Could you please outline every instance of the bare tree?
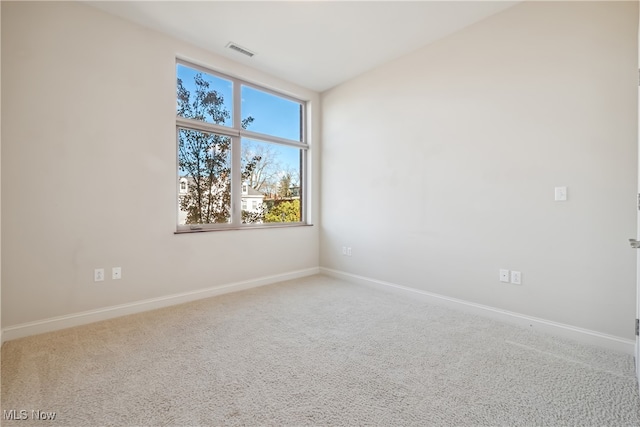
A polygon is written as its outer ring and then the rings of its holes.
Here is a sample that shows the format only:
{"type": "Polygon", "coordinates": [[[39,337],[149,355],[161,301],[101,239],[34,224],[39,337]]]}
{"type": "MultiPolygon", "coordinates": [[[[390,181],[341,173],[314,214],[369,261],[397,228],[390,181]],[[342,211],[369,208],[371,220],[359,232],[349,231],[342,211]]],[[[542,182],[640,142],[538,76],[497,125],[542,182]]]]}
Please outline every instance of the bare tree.
{"type": "Polygon", "coordinates": [[[245,179],[250,187],[265,194],[272,194],[279,179],[279,172],[281,169],[281,163],[278,154],[273,145],[269,144],[249,142],[242,141],[242,164],[256,163],[251,171],[245,179]]]}

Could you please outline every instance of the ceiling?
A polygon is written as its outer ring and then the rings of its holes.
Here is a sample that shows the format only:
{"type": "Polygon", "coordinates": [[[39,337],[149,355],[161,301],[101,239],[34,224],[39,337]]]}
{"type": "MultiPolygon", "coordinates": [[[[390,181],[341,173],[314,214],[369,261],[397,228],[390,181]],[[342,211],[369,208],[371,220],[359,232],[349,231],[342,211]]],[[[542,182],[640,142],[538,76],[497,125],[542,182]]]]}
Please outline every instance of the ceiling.
{"type": "Polygon", "coordinates": [[[318,92],[324,91],[384,63],[408,53],[514,5],[516,1],[263,1],[107,1],[87,3],[103,10],[142,25],[170,35],[215,53],[318,92]],[[252,58],[225,47],[230,41],[256,53],[252,58]]]}

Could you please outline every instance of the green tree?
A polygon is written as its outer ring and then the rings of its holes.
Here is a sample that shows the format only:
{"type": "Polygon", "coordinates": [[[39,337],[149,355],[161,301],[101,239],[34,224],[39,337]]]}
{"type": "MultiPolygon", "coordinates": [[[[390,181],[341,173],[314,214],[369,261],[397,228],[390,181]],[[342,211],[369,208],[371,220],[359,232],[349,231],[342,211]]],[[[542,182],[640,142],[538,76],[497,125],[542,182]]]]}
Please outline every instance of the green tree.
{"type": "Polygon", "coordinates": [[[264,222],[300,222],[300,200],[298,199],[292,200],[282,201],[274,204],[264,215],[264,222]]]}
{"type": "Polygon", "coordinates": [[[258,210],[254,211],[242,210],[241,217],[242,215],[242,223],[258,223],[263,222],[265,211],[265,207],[261,206],[258,210]]]}
{"type": "MultiPolygon", "coordinates": [[[[181,174],[189,180],[187,193],[180,197],[180,208],[187,213],[186,224],[228,223],[230,217],[231,191],[230,185],[231,171],[231,137],[213,134],[191,129],[180,129],[178,136],[179,167],[181,174]]],[[[181,117],[223,125],[230,115],[224,106],[224,99],[222,95],[210,87],[210,83],[199,73],[194,76],[194,90],[192,94],[184,85],[182,79],[177,78],[177,114],[181,117]]],[[[253,156],[244,162],[242,174],[243,180],[250,175],[260,160],[260,156],[253,156]]],[[[240,123],[245,130],[254,121],[254,117],[248,117],[240,123]]]]}
{"type": "Polygon", "coordinates": [[[283,198],[287,198],[291,196],[291,174],[287,173],[281,177],[278,188],[278,195],[283,198]]]}

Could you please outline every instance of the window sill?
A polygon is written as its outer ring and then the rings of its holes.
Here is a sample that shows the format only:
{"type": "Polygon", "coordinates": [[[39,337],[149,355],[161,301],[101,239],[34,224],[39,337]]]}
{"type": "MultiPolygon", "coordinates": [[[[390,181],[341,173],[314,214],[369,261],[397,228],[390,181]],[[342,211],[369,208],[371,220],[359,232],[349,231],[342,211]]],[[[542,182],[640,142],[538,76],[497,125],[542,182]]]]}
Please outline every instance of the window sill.
{"type": "Polygon", "coordinates": [[[279,228],[309,227],[313,227],[313,224],[299,223],[294,223],[292,224],[277,224],[267,225],[263,224],[259,225],[228,226],[224,226],[212,228],[190,229],[176,230],[173,234],[188,234],[208,232],[233,231],[242,230],[250,230],[259,229],[261,230],[279,228]]]}

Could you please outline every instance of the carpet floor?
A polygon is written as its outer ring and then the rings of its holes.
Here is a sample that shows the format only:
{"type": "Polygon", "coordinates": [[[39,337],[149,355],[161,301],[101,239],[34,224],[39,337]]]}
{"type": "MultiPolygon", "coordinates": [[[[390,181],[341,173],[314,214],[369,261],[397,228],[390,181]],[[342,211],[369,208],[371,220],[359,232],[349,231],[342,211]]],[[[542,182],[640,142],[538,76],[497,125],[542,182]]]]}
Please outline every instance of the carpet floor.
{"type": "Polygon", "coordinates": [[[321,276],[315,276],[8,342],[2,346],[2,425],[112,426],[335,425],[506,426],[640,426],[640,400],[631,357],[457,311],[401,295],[321,276]],[[34,411],[55,412],[55,420],[42,422],[34,411]],[[12,409],[14,418],[27,418],[21,421],[10,421],[12,409]]]}

